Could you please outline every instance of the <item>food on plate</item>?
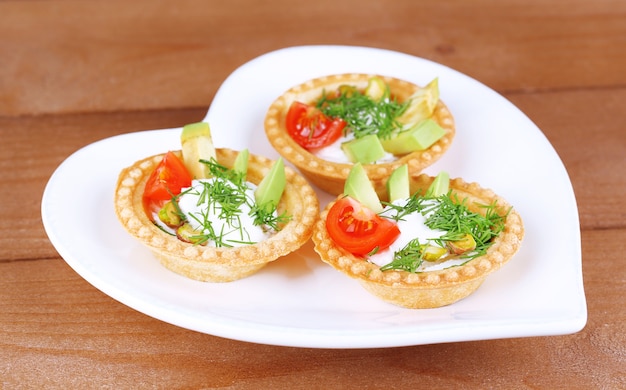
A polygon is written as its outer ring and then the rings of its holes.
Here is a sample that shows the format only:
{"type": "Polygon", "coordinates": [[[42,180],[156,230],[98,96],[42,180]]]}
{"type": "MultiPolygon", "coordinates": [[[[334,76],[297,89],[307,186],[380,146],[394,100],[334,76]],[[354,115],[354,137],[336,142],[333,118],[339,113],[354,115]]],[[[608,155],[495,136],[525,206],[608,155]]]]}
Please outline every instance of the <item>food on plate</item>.
{"type": "Polygon", "coordinates": [[[184,126],[181,136],[181,149],[145,158],[122,170],[119,176],[114,197],[115,210],[119,220],[128,232],[151,250],[164,266],[177,273],[196,280],[215,282],[228,282],[252,275],[268,263],[299,249],[310,237],[319,213],[319,203],[314,191],[304,178],[285,165],[281,158],[275,161],[249,153],[247,149],[239,151],[214,147],[208,124],[200,122],[184,126]]]}
{"type": "Polygon", "coordinates": [[[435,162],[448,150],[455,135],[455,124],[451,113],[439,97],[439,82],[437,77],[423,87],[404,80],[380,75],[355,73],[332,75],[309,80],[286,91],[273,102],[266,113],[265,124],[266,136],[274,148],[286,159],[298,168],[308,180],[326,192],[337,195],[341,193],[351,167],[356,163],[362,163],[379,196],[384,196],[386,180],[392,171],[402,165],[407,165],[410,174],[417,173],[435,162]]]}
{"type": "Polygon", "coordinates": [[[400,167],[392,173],[387,184],[389,196],[381,201],[361,164],[355,164],[346,183],[344,192],[326,206],[315,226],[312,238],[315,249],[323,261],[345,274],[358,280],[367,291],[387,302],[409,308],[433,308],[448,305],[466,297],[476,290],[490,273],[494,272],[510,260],[520,247],[524,234],[524,227],[520,215],[501,197],[475,183],[468,183],[458,178],[451,180],[446,172],[440,172],[435,178],[425,174],[409,175],[406,167],[400,167]]]}

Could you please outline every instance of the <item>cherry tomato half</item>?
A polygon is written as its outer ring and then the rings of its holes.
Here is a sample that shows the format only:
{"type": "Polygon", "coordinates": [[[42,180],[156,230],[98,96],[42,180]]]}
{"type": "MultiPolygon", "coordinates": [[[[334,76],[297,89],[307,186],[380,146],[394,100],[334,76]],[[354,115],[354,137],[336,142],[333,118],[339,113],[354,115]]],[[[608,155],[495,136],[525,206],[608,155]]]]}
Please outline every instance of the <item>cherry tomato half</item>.
{"type": "Polygon", "coordinates": [[[182,188],[189,187],[191,184],[192,178],[182,161],[171,151],[166,154],[147,180],[143,195],[144,205],[148,206],[155,203],[160,204],[172,198],[172,196],[180,193],[182,188]]]}
{"type": "Polygon", "coordinates": [[[388,248],[397,238],[401,234],[397,224],[388,219],[383,218],[351,197],[346,197],[340,199],[332,206],[327,215],[326,226],[328,233],[335,243],[353,254],[360,256],[364,256],[371,252],[376,248],[380,250],[388,248]]]}
{"type": "Polygon", "coordinates": [[[299,145],[306,149],[314,149],[330,145],[340,137],[347,122],[339,118],[330,118],[321,112],[317,107],[294,101],[291,105],[287,114],[286,121],[286,127],[289,134],[299,145]]]}

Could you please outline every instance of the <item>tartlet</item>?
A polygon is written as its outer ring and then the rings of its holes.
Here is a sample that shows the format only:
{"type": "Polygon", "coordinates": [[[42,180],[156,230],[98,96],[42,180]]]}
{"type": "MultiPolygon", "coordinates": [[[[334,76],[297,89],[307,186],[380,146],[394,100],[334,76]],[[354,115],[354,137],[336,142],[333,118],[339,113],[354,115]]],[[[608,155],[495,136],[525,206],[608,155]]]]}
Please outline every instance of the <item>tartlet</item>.
{"type": "MultiPolygon", "coordinates": [[[[267,138],[280,155],[297,167],[310,182],[330,194],[337,195],[343,191],[344,183],[353,164],[347,163],[338,163],[324,160],[302,147],[288,134],[285,123],[287,113],[292,102],[297,101],[312,104],[326,92],[334,91],[343,85],[353,86],[360,90],[366,89],[370,77],[378,76],[389,86],[391,94],[402,102],[421,88],[410,82],[392,77],[370,74],[352,73],[332,75],[316,78],[295,86],[286,91],[273,102],[266,113],[264,125],[267,138]]],[[[445,130],[445,135],[427,149],[406,154],[391,162],[368,164],[364,165],[368,175],[380,196],[384,195],[386,181],[391,172],[400,165],[407,164],[411,173],[418,173],[439,159],[450,146],[455,134],[455,125],[453,117],[445,104],[439,100],[431,118],[445,130]]]]}
{"type": "MultiPolygon", "coordinates": [[[[497,270],[510,260],[520,247],[524,234],[524,227],[520,215],[503,199],[490,190],[482,188],[477,183],[468,183],[459,178],[450,180],[451,198],[457,197],[459,202],[465,200],[469,209],[484,215],[484,208],[480,205],[489,205],[496,201],[496,213],[505,217],[503,229],[495,239],[485,254],[470,260],[464,264],[440,270],[415,273],[399,270],[381,271],[379,266],[352,254],[336,244],[329,235],[326,228],[326,218],[329,210],[342,195],[327,205],[320,215],[320,219],[316,222],[312,238],[315,250],[324,262],[341,272],[359,281],[364,288],[372,294],[385,301],[403,307],[415,309],[434,308],[449,305],[470,295],[480,286],[488,275],[497,270]]],[[[435,178],[423,174],[410,177],[411,193],[418,191],[425,191],[435,178]]]]}
{"type": "MultiPolygon", "coordinates": [[[[255,244],[231,248],[196,245],[184,242],[173,236],[164,232],[151,221],[144,210],[142,196],[146,182],[151,173],[163,158],[162,154],[145,158],[122,170],[119,176],[114,197],[115,211],[119,220],[127,231],[144,245],[148,247],[166,268],[192,279],[210,282],[228,282],[243,278],[253,274],[269,263],[300,248],[310,238],[314,224],[319,214],[319,203],[314,191],[304,178],[289,167],[285,167],[286,185],[277,209],[278,213],[286,212],[291,219],[277,232],[268,239],[255,244]]],[[[250,154],[248,162],[247,180],[257,185],[271,168],[273,161],[264,157],[250,154]]],[[[218,163],[231,168],[239,152],[233,150],[217,148],[216,153],[218,163]]]]}

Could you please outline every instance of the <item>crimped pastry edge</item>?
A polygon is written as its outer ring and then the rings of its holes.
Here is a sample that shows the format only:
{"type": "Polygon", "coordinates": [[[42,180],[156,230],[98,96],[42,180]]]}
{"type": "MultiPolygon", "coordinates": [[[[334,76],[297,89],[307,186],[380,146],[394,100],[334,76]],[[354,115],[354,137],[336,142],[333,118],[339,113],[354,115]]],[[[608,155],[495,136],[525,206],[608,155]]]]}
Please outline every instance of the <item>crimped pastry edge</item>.
{"type": "MultiPolygon", "coordinates": [[[[321,159],[300,146],[289,135],[286,129],[285,120],[288,109],[295,99],[309,104],[319,98],[324,90],[334,90],[343,84],[353,85],[359,88],[366,88],[369,78],[376,76],[381,77],[390,87],[391,92],[401,100],[406,99],[422,87],[404,80],[388,76],[359,73],[347,73],[326,76],[313,79],[292,87],[276,99],[270,106],[266,114],[264,125],[267,138],[279,154],[296,166],[309,181],[321,189],[333,195],[339,195],[343,190],[344,184],[352,165],[332,162],[321,159]]],[[[447,132],[443,137],[426,150],[409,153],[391,162],[375,164],[364,164],[367,174],[381,197],[386,192],[385,185],[388,176],[400,165],[407,164],[411,173],[418,173],[438,160],[449,148],[455,135],[455,123],[452,115],[446,105],[440,100],[437,105],[432,118],[447,132]]]]}
{"type": "MultiPolygon", "coordinates": [[[[123,227],[135,238],[150,249],[166,268],[192,279],[210,282],[229,282],[251,275],[267,264],[300,248],[311,236],[313,227],[319,215],[319,202],[314,191],[304,178],[289,167],[285,167],[287,183],[278,208],[279,213],[285,211],[292,217],[281,230],[266,240],[253,245],[231,248],[218,248],[185,243],[172,236],[165,233],[152,223],[145,213],[142,202],[142,196],[145,184],[150,174],[162,159],[165,154],[159,154],[138,161],[120,172],[114,196],[115,212],[123,227]]],[[[247,179],[256,184],[268,173],[273,161],[267,158],[250,154],[247,179]]],[[[222,164],[231,167],[238,153],[234,150],[217,148],[217,160],[222,164]]]]}
{"type": "MultiPolygon", "coordinates": [[[[459,177],[450,180],[450,187],[459,200],[467,199],[467,206],[474,211],[480,212],[478,205],[487,205],[497,200],[497,210],[500,215],[507,214],[503,231],[498,235],[485,255],[475,258],[463,265],[442,270],[419,273],[412,273],[405,271],[381,271],[378,266],[352,254],[335,244],[328,234],[325,225],[328,211],[341,195],[327,205],[320,215],[320,219],[316,222],[312,237],[314,248],[324,262],[341,272],[359,281],[366,290],[383,300],[396,305],[408,308],[433,308],[449,305],[468,296],[477,289],[488,275],[502,267],[518,250],[524,237],[524,228],[521,216],[502,198],[489,189],[484,189],[476,183],[468,183],[459,177]]],[[[411,191],[426,190],[434,178],[425,174],[411,176],[411,191]]]]}

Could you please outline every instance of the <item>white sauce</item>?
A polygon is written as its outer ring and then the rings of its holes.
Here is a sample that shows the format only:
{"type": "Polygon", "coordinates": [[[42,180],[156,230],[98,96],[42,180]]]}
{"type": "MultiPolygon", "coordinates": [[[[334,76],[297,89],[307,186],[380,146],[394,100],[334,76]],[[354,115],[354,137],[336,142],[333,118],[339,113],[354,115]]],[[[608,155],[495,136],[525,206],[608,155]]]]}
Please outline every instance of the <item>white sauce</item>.
{"type": "MultiPolygon", "coordinates": [[[[219,218],[219,213],[222,207],[217,203],[211,202],[209,207],[209,202],[203,202],[198,205],[203,187],[202,182],[212,183],[216,180],[221,180],[212,178],[210,179],[193,180],[191,188],[195,188],[187,193],[185,193],[187,189],[182,189],[178,202],[181,211],[186,215],[188,221],[195,230],[202,230],[205,234],[209,232],[200,221],[204,221],[206,216],[214,232],[222,232],[222,241],[233,246],[241,246],[262,241],[268,238],[272,234],[263,229],[263,227],[254,225],[254,219],[249,214],[251,210],[249,206],[244,203],[240,209],[236,219],[228,221],[219,218]]],[[[245,195],[250,199],[250,203],[254,203],[254,191],[256,187],[253,183],[247,183],[247,189],[245,195]]],[[[215,246],[215,242],[211,241],[206,244],[210,246],[215,246]]],[[[235,186],[227,181],[223,181],[233,187],[235,186]]]]}

